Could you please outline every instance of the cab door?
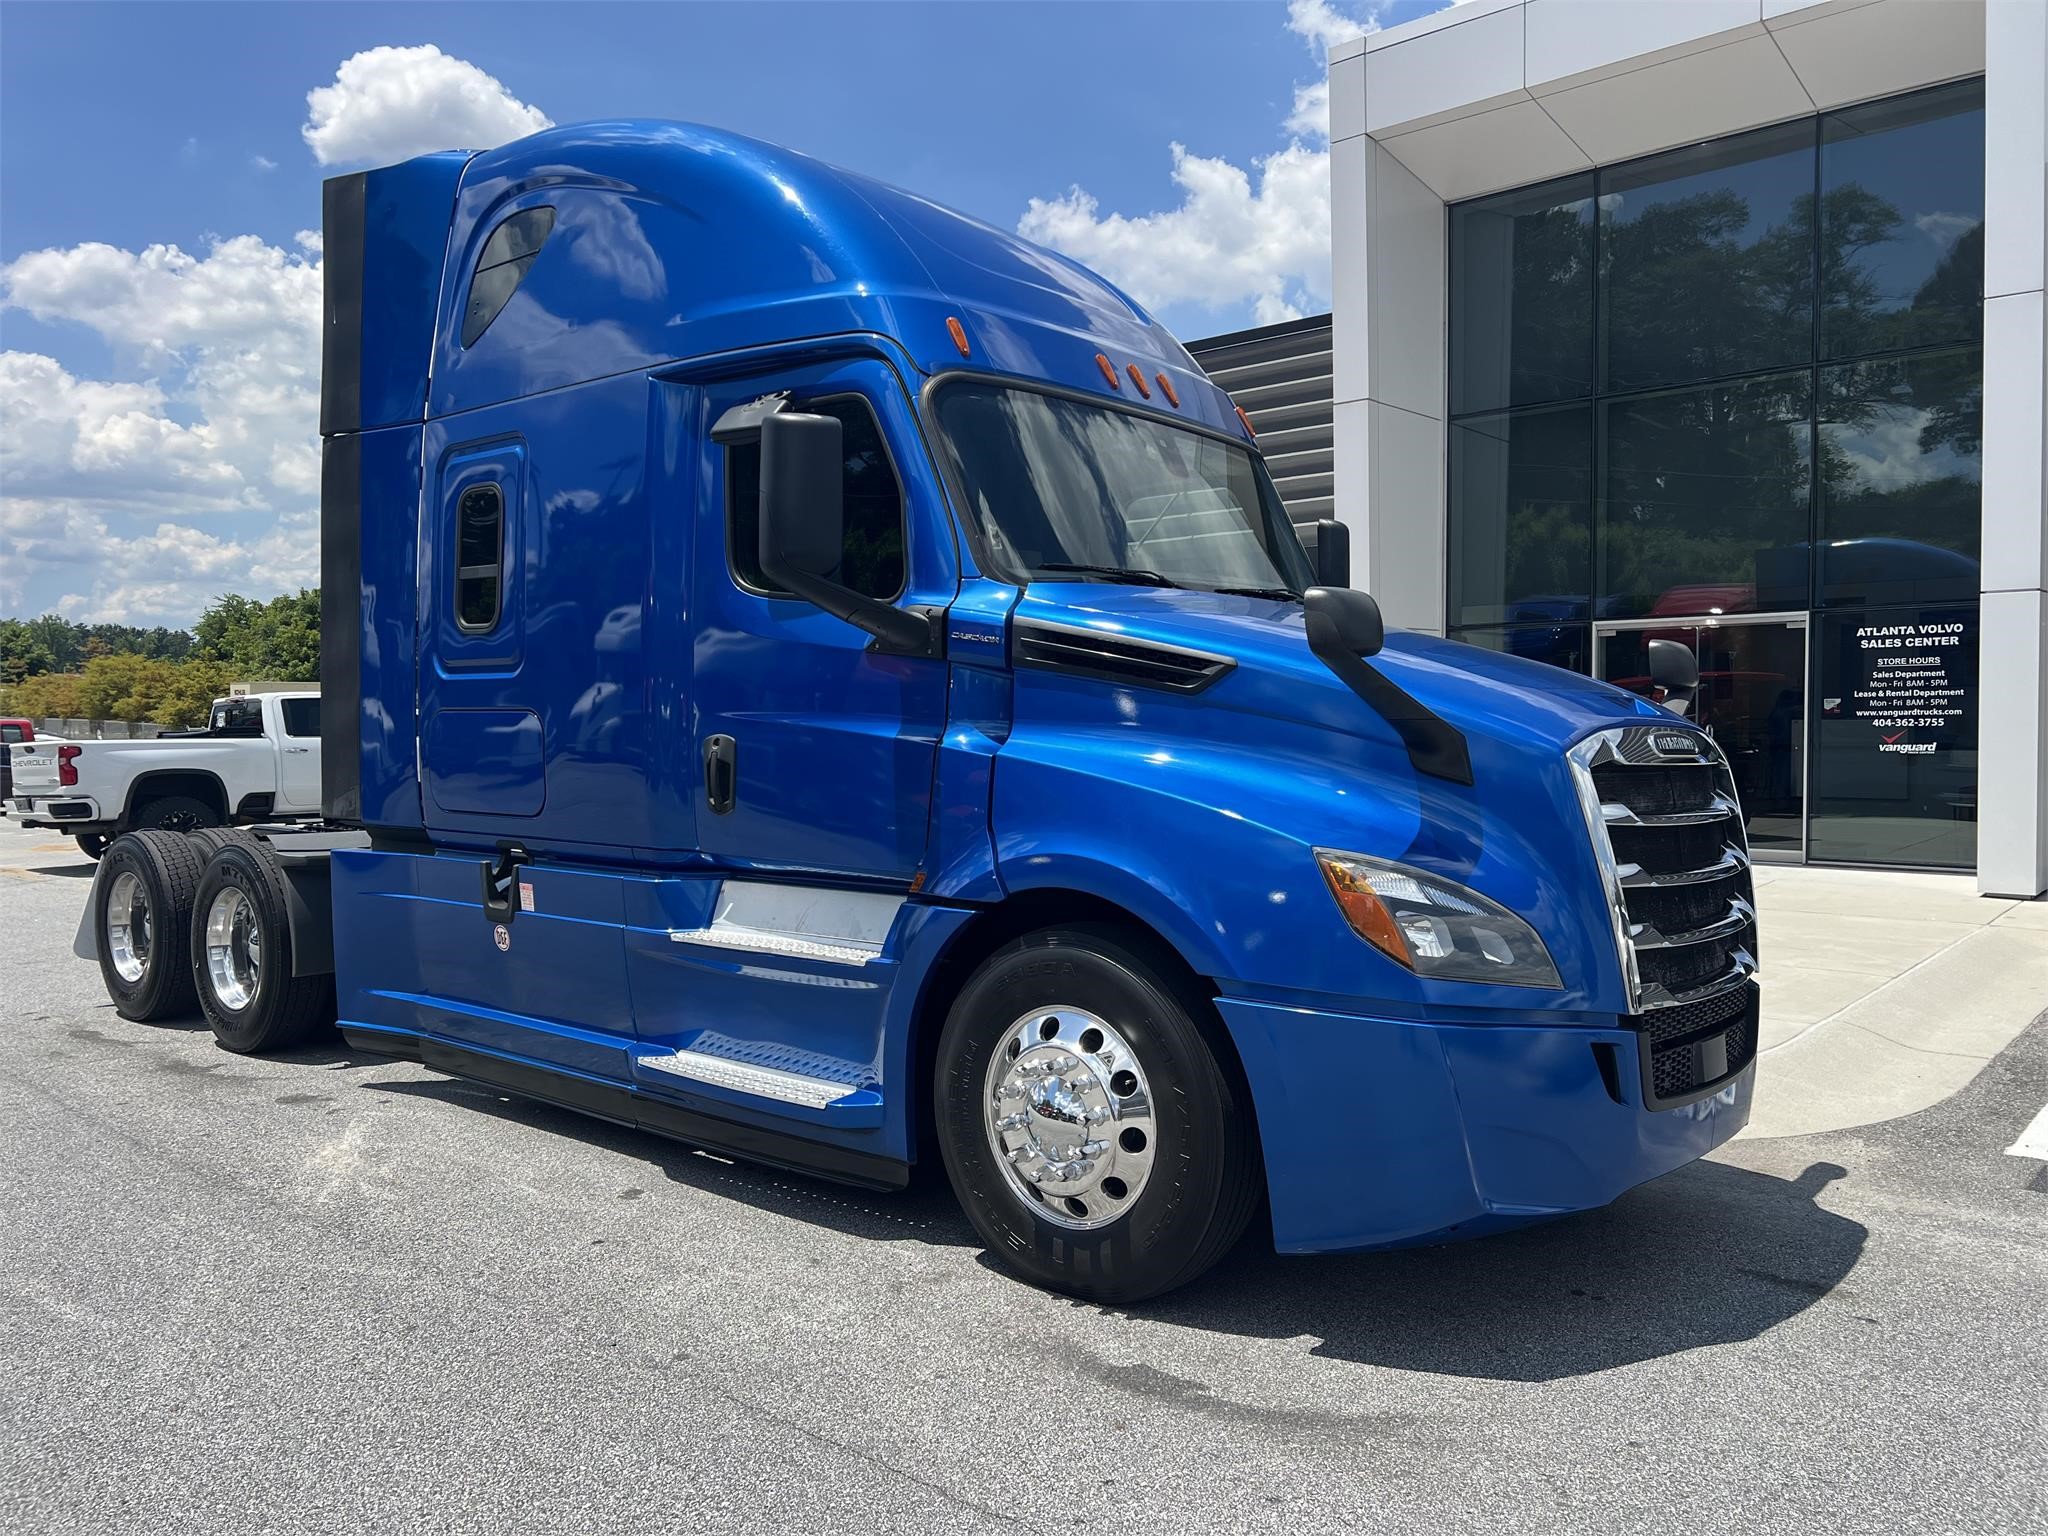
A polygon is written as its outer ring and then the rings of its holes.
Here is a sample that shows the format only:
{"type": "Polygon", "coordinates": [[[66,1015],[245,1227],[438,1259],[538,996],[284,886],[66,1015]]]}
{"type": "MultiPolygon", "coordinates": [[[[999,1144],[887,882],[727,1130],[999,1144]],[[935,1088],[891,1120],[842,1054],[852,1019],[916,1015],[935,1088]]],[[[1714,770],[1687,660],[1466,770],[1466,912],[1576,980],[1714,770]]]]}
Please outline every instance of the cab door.
{"type": "MultiPolygon", "coordinates": [[[[696,707],[693,744],[699,772],[698,843],[717,863],[733,867],[814,871],[908,883],[923,861],[936,758],[948,697],[944,659],[876,654],[865,633],[778,589],[762,573],[758,557],[759,441],[757,433],[713,447],[710,492],[700,509],[694,575],[696,707]]],[[[844,552],[837,579],[865,594],[904,607],[944,607],[957,593],[957,573],[935,482],[913,411],[896,373],[880,361],[861,360],[736,381],[707,390],[708,427],[733,406],[787,390],[791,409],[835,416],[842,422],[846,463],[844,552]]]]}
{"type": "Polygon", "coordinates": [[[272,733],[279,751],[277,806],[280,811],[296,813],[318,813],[322,805],[321,760],[321,701],[317,698],[276,698],[268,702],[276,712],[272,733]]]}

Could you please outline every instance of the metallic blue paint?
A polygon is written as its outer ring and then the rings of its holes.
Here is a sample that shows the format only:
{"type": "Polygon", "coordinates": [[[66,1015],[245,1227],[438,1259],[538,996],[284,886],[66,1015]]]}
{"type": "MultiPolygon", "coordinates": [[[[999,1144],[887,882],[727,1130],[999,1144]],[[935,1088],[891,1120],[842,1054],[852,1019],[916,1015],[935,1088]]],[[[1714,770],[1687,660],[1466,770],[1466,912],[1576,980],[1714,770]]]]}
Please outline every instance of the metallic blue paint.
{"type": "Polygon", "coordinates": [[[1651,1112],[1641,1106],[1634,1031],[1577,1027],[1531,1027],[1472,1018],[1431,1022],[1279,1007],[1225,996],[1217,1002],[1257,1101],[1276,1245],[1283,1252],[1325,1252],[1445,1241],[1606,1204],[1633,1186],[1690,1162],[1731,1138],[1748,1121],[1754,1078],[1753,1065],[1711,1097],[1679,1109],[1651,1112]],[[1609,1096],[1592,1052],[1597,1043],[1619,1052],[1623,1103],[1609,1096]]]}
{"type": "Polygon", "coordinates": [[[1392,729],[1308,652],[1298,603],[1077,581],[1010,586],[984,575],[938,460],[924,400],[933,379],[961,369],[1044,383],[1244,439],[1231,403],[1137,304],[1070,261],[904,193],[757,142],[684,124],[608,123],[553,130],[474,157],[433,157],[372,176],[365,250],[364,421],[398,423],[362,433],[363,819],[396,838],[332,855],[335,947],[341,1019],[361,1031],[438,1040],[813,1145],[905,1163],[920,1157],[917,1098],[967,933],[1018,895],[1109,902],[1160,934],[1209,985],[1251,1085],[1283,1248],[1363,1247],[1462,1235],[1598,1203],[1725,1140],[1746,1118],[1750,1074],[1702,1104],[1652,1114],[1635,1101],[1635,1052],[1602,882],[1563,753],[1589,731],[1662,714],[1634,696],[1508,656],[1398,633],[1373,664],[1466,734],[1475,775],[1469,787],[1418,774],[1392,729]],[[727,408],[777,390],[803,400],[857,392],[875,411],[905,495],[907,578],[899,604],[940,612],[944,657],[892,657],[809,605],[746,590],[727,560],[726,450],[709,433],[727,408]],[[1473,887],[1527,919],[1549,947],[1563,985],[1541,990],[1422,980],[1355,937],[1322,882],[1317,846],[1402,860],[1473,887]],[[676,942],[712,919],[721,879],[730,874],[906,895],[881,956],[860,965],[676,942]],[[1234,665],[1201,693],[1179,694],[1012,665],[1009,637],[1021,616],[1216,653],[1234,665]],[[453,622],[453,515],[465,488],[497,483],[506,507],[502,617],[481,634],[453,622]],[[780,1055],[849,1092],[817,1111],[674,1077],[647,1063],[676,1050],[780,1055]],[[544,204],[557,219],[519,290],[473,346],[459,330],[477,252],[507,214],[544,204]],[[532,909],[515,911],[501,947],[482,905],[483,869],[505,839],[529,849],[532,909]],[[699,752],[712,734],[737,740],[738,804],[723,816],[706,804],[699,752]],[[1181,408],[1104,380],[1096,353],[1174,378],[1181,408]],[[1593,1045],[1621,1053],[1625,1103],[1609,1097],[1593,1045]]]}

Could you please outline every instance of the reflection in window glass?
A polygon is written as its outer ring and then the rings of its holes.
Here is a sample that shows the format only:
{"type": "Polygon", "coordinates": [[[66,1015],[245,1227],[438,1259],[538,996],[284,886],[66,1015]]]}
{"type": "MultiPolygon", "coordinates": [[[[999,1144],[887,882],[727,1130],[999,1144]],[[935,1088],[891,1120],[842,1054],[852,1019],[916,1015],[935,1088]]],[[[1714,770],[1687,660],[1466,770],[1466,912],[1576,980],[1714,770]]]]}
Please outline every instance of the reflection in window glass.
{"type": "Polygon", "coordinates": [[[1982,390],[1981,352],[1974,348],[1834,366],[1822,370],[1819,436],[1820,471],[1821,597],[1824,602],[1863,604],[1973,598],[1979,592],[1982,390]]]}
{"type": "Polygon", "coordinates": [[[317,698],[291,698],[280,701],[285,734],[294,737],[319,737],[321,733],[321,701],[317,698]]]}
{"type": "Polygon", "coordinates": [[[1614,598],[1613,615],[1711,614],[1806,606],[1806,559],[1811,481],[1811,374],[1800,372],[1606,403],[1602,406],[1606,469],[1601,517],[1601,590],[1614,598]]]}
{"type": "Polygon", "coordinates": [[[471,632],[495,627],[501,611],[500,587],[503,556],[503,504],[500,489],[495,483],[469,487],[459,498],[457,520],[456,611],[458,627],[471,632]]]}
{"type": "Polygon", "coordinates": [[[1589,625],[1582,623],[1532,624],[1468,628],[1454,631],[1452,638],[1489,650],[1542,662],[1584,675],[1590,672],[1589,625]]]}
{"type": "Polygon", "coordinates": [[[1593,441],[1591,407],[1570,405],[1455,422],[1450,433],[1450,571],[1452,623],[1459,625],[1587,616],[1592,568],[1593,441]]]}
{"type": "Polygon", "coordinates": [[[1586,396],[1592,391],[1593,261],[1593,178],[1590,173],[1457,206],[1450,220],[1450,323],[1453,350],[1451,408],[1455,414],[1586,396]]]}
{"type": "MultiPolygon", "coordinates": [[[[833,579],[863,595],[882,600],[895,599],[904,587],[904,507],[901,488],[883,445],[880,427],[866,401],[853,396],[802,404],[805,412],[834,417],[842,423],[842,445],[845,464],[843,556],[833,579]]],[[[728,542],[731,568],[743,585],[757,592],[786,596],[761,570],[759,555],[759,444],[757,440],[728,447],[727,472],[729,513],[728,542]]]]}
{"type": "Polygon", "coordinates": [[[1977,339],[1982,327],[1984,176],[1983,81],[1979,80],[1829,114],[1823,119],[1821,157],[1822,203],[1819,258],[1822,281],[1822,356],[1835,357],[1977,339]]]}
{"type": "Polygon", "coordinates": [[[1812,351],[1812,212],[1815,126],[1808,120],[1657,156],[1606,171],[1599,182],[1603,389],[1625,390],[1717,377],[1807,361],[1812,351]]]}
{"type": "Polygon", "coordinates": [[[1809,856],[1815,860],[1967,868],[1975,863],[1978,765],[1978,625],[1975,605],[1943,608],[1912,607],[1831,613],[1815,618],[1816,715],[1809,785],[1809,856]]]}

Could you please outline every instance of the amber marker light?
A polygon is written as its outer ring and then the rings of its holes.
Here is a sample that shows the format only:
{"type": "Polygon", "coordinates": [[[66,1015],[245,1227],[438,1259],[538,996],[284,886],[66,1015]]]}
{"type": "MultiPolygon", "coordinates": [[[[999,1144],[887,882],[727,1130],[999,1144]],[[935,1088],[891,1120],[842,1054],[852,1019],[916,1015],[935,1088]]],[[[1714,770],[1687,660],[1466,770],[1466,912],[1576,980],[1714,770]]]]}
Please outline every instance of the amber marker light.
{"type": "Polygon", "coordinates": [[[1237,417],[1249,435],[1255,440],[1258,436],[1257,432],[1250,419],[1241,406],[1234,407],[1237,417]]]}
{"type": "Polygon", "coordinates": [[[1148,401],[1151,397],[1151,392],[1142,372],[1135,363],[1131,363],[1126,366],[1129,376],[1142,397],[1148,401]]]}
{"type": "Polygon", "coordinates": [[[971,348],[964,328],[958,317],[948,316],[946,320],[946,327],[957,349],[963,358],[970,356],[971,348]]]}
{"type": "Polygon", "coordinates": [[[1413,969],[1413,962],[1391,913],[1358,870],[1344,862],[1325,856],[1318,850],[1318,863],[1340,911],[1356,933],[1406,969],[1413,969]]]}
{"type": "Polygon", "coordinates": [[[1121,390],[1120,379],[1114,366],[1104,353],[1097,353],[1095,359],[1105,379],[1113,390],[1121,390]]]}
{"type": "Polygon", "coordinates": [[[1180,402],[1176,391],[1170,380],[1163,372],[1155,373],[1155,378],[1162,392],[1171,405],[1177,410],[1180,406],[1180,402]]]}

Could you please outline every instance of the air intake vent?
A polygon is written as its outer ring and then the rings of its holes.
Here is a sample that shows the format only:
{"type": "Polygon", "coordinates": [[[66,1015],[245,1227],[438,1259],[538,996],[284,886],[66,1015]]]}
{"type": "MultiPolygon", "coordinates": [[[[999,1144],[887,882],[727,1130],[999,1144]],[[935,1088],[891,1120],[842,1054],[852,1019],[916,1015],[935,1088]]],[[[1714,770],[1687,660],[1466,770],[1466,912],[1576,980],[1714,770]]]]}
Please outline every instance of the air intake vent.
{"type": "Polygon", "coordinates": [[[1741,1071],[1754,1057],[1757,934],[1750,860],[1741,812],[1727,764],[1711,740],[1687,728],[1632,726],[1601,733],[1575,746],[1569,755],[1595,849],[1608,887],[1618,949],[1650,1076],[1645,1084],[1652,1107],[1700,1096],[1741,1071]],[[1686,1055],[1672,1055],[1679,1024],[1686,1055]]]}
{"type": "Polygon", "coordinates": [[[1235,665],[1230,657],[1110,634],[1094,629],[1039,620],[1019,620],[1013,629],[1013,659],[1017,666],[1056,671],[1120,684],[1189,693],[1205,688],[1235,665]]]}

